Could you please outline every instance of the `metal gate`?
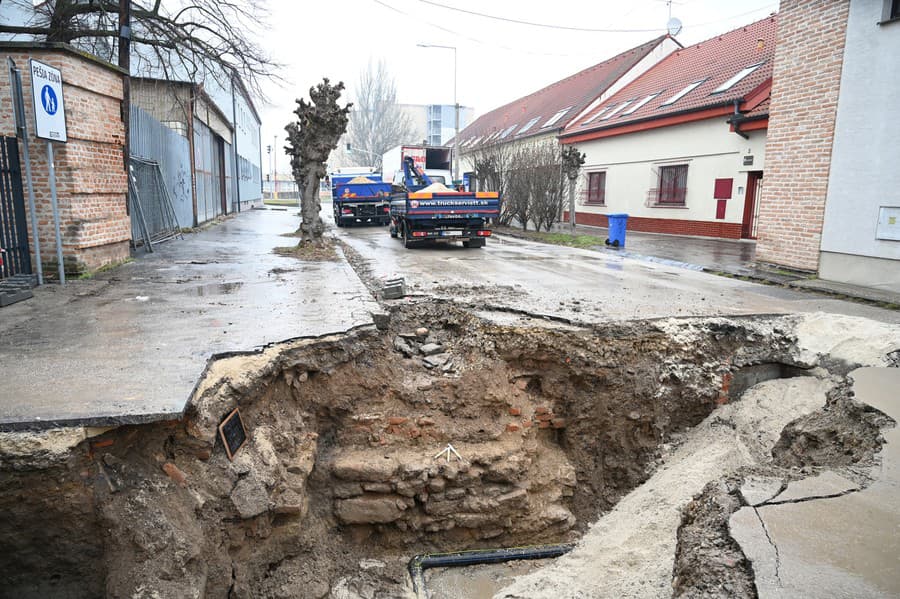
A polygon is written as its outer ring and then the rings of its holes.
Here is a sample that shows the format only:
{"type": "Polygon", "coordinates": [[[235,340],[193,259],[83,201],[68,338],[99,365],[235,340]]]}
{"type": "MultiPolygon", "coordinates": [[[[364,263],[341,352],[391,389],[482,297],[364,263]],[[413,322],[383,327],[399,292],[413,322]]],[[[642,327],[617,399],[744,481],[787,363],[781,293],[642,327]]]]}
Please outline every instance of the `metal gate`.
{"type": "Polygon", "coordinates": [[[32,274],[26,219],[26,214],[21,175],[17,137],[2,137],[0,145],[0,249],[2,249],[2,266],[0,266],[0,280],[18,274],[32,274]]]}

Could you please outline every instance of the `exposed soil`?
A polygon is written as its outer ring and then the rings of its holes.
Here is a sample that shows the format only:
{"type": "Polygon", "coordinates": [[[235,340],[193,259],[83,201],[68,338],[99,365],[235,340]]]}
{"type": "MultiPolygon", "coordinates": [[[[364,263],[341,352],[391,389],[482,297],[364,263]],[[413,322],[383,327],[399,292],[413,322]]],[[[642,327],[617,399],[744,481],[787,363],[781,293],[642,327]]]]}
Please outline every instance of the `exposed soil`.
{"type": "MultiPolygon", "coordinates": [[[[450,303],[424,300],[394,304],[386,331],[367,327],[343,334],[282,344],[259,353],[226,357],[212,362],[183,421],[122,427],[53,445],[52,433],[4,435],[0,439],[0,508],[6,516],[0,528],[0,594],[18,597],[289,597],[380,598],[409,596],[405,562],[417,553],[577,540],[589,525],[652,475],[691,429],[755,382],[801,373],[815,364],[797,349],[792,317],[719,318],[620,323],[587,328],[519,327],[486,322],[450,303]],[[249,441],[230,462],[216,433],[221,420],[239,406],[249,441]],[[457,452],[440,454],[450,443],[457,452]]],[[[720,528],[722,514],[735,507],[728,481],[709,487],[709,496],[689,511],[682,537],[703,543],[720,528]]],[[[824,447],[836,422],[825,419],[800,422],[779,454],[785,468],[804,447],[824,447]]],[[[746,573],[739,554],[725,541],[715,545],[721,569],[746,573]]],[[[682,560],[676,568],[680,592],[687,594],[698,567],[682,560]]],[[[858,454],[877,450],[871,422],[859,430],[858,454]]],[[[753,596],[743,573],[728,582],[735,596],[753,596]]],[[[835,453],[848,438],[834,440],[835,453]]]]}

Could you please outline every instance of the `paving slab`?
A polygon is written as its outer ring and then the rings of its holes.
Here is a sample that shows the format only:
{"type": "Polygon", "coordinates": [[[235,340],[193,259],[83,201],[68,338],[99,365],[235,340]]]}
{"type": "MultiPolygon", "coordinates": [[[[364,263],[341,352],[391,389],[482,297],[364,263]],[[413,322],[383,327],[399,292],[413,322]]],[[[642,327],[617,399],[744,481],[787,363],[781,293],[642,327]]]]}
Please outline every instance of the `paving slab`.
{"type": "Polygon", "coordinates": [[[155,246],[156,251],[87,281],[73,281],[65,287],[49,284],[34,290],[35,299],[3,308],[0,317],[0,429],[43,428],[64,425],[105,425],[143,422],[180,417],[211,356],[253,351],[283,340],[328,334],[371,323],[378,306],[346,261],[306,262],[272,253],[274,247],[296,245],[296,238],[282,236],[295,230],[298,222],[295,211],[250,210],[196,234],[155,246]]]}
{"type": "MultiPolygon", "coordinates": [[[[875,482],[860,491],[845,490],[843,495],[790,503],[773,503],[754,508],[743,508],[733,515],[729,523],[731,533],[753,564],[760,599],[808,597],[813,598],[894,598],[900,596],[900,462],[900,430],[896,426],[884,432],[886,443],[880,455],[881,464],[874,472],[875,482]]],[[[900,368],[862,368],[851,373],[857,398],[900,422],[900,368]]],[[[808,494],[828,493],[848,486],[847,481],[837,476],[821,475],[796,485],[792,497],[799,498],[808,494]]]]}
{"type": "Polygon", "coordinates": [[[774,498],[770,503],[780,503],[802,501],[817,498],[825,498],[839,495],[860,489],[855,483],[831,471],[827,471],[818,475],[791,482],[785,490],[774,498]]]}
{"type": "Polygon", "coordinates": [[[782,490],[783,482],[780,478],[770,477],[748,477],[743,483],[740,488],[740,493],[745,502],[751,506],[756,506],[770,500],[782,490]]]}

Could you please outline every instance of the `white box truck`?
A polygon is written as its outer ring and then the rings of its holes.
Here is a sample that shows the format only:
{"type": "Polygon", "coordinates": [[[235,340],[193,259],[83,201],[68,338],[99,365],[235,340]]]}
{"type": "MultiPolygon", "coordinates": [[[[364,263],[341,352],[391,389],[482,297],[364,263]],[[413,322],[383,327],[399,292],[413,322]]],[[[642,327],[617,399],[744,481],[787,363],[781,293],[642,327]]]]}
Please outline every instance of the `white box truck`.
{"type": "Polygon", "coordinates": [[[424,171],[434,182],[439,182],[451,188],[453,180],[451,171],[452,165],[452,149],[448,147],[417,145],[400,145],[386,152],[383,156],[382,169],[383,181],[398,185],[402,185],[404,176],[403,161],[407,156],[412,157],[416,166],[424,171]]]}

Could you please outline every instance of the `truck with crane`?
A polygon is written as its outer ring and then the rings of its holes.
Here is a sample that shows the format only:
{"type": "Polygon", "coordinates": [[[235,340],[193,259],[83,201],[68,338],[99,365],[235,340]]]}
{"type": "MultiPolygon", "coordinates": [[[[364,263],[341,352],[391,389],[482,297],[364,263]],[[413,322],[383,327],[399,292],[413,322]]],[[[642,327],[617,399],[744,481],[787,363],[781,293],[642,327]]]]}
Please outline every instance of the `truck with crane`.
{"type": "Polygon", "coordinates": [[[405,156],[402,165],[402,186],[396,186],[390,202],[390,236],[402,239],[407,249],[423,242],[446,242],[461,241],[465,248],[482,248],[491,234],[490,221],[500,215],[500,198],[498,192],[477,192],[455,191],[433,180],[424,169],[417,166],[412,156],[405,156]]]}
{"type": "Polygon", "coordinates": [[[453,179],[451,171],[453,149],[449,147],[407,144],[394,147],[383,154],[382,163],[383,181],[398,185],[403,185],[405,178],[404,163],[406,158],[412,158],[415,166],[429,176],[432,182],[438,182],[450,188],[453,184],[453,179]]]}

